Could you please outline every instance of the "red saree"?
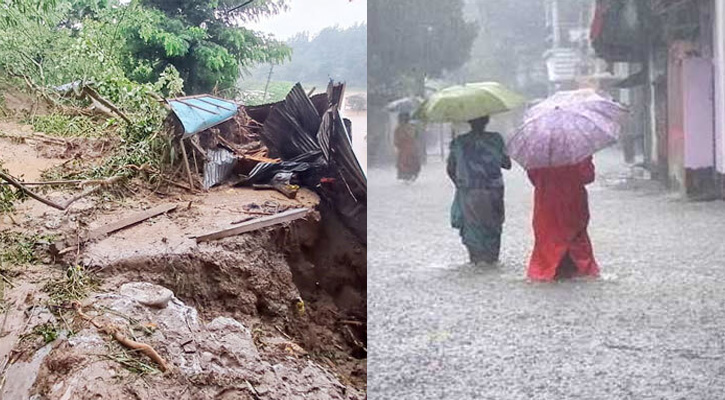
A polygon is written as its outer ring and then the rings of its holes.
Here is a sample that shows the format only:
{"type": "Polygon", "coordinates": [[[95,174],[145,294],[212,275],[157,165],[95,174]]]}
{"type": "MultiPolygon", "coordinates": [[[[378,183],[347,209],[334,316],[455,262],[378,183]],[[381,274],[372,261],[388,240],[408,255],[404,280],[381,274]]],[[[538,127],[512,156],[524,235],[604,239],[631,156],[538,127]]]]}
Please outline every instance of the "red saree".
{"type": "Polygon", "coordinates": [[[535,244],[528,268],[528,277],[533,280],[550,281],[554,279],[563,260],[568,256],[576,268],[575,275],[580,276],[584,275],[597,276],[599,272],[587,231],[589,219],[588,199],[585,185],[594,181],[594,167],[591,157],[577,165],[551,168],[532,169],[528,172],[529,178],[535,188],[535,198],[533,224],[535,239],[535,244]]]}

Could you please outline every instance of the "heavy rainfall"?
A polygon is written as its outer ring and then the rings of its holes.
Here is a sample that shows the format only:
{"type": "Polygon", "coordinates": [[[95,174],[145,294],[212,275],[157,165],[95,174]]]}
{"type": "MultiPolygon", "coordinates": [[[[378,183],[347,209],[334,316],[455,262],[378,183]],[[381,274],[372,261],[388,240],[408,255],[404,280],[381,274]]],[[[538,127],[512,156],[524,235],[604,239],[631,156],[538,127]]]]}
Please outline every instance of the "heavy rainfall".
{"type": "Polygon", "coordinates": [[[399,0],[369,0],[368,61],[370,214],[369,219],[369,391],[371,399],[715,399],[725,391],[723,321],[725,314],[725,233],[722,176],[725,166],[725,2],[714,0],[399,0]]]}

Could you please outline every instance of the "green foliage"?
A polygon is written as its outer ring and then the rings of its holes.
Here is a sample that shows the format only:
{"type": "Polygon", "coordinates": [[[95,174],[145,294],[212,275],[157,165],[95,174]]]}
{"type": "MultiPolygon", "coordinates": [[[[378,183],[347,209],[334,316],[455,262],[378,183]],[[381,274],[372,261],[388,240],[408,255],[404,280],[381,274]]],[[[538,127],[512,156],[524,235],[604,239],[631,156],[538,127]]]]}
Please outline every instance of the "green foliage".
{"type": "Polygon", "coordinates": [[[44,286],[43,290],[49,294],[50,304],[57,305],[66,304],[74,301],[78,301],[83,299],[94,289],[98,286],[98,282],[93,278],[83,266],[79,265],[72,265],[67,268],[63,278],[56,280],[51,280],[44,286]]]}
{"type": "Polygon", "coordinates": [[[102,179],[114,176],[119,176],[127,178],[142,177],[153,183],[158,181],[165,165],[171,162],[170,154],[171,144],[169,140],[156,134],[149,135],[149,131],[155,130],[152,123],[129,127],[124,134],[125,140],[111,156],[97,163],[89,165],[79,160],[75,160],[62,167],[51,168],[43,173],[43,178],[48,180],[69,179],[102,179]]]}
{"type": "Polygon", "coordinates": [[[122,52],[122,64],[128,76],[140,82],[149,82],[157,80],[167,65],[174,65],[185,82],[185,90],[190,93],[208,92],[216,88],[223,91],[233,89],[241,68],[249,67],[257,63],[279,62],[289,57],[290,52],[287,47],[265,35],[243,28],[236,22],[273,13],[284,7],[285,1],[260,0],[254,5],[227,12],[240,3],[228,1],[183,0],[175,2],[147,0],[141,0],[128,6],[130,10],[119,25],[119,30],[125,42],[122,52]]]}
{"type": "Polygon", "coordinates": [[[33,234],[29,234],[7,230],[5,231],[0,231],[0,263],[7,263],[12,265],[36,264],[39,260],[37,249],[38,244],[42,242],[48,242],[52,240],[52,236],[33,234]]]}
{"type": "Polygon", "coordinates": [[[45,324],[38,325],[34,327],[32,333],[35,335],[40,336],[43,340],[45,344],[55,341],[58,337],[59,333],[56,326],[50,323],[43,323],[45,324]]]}
{"type": "Polygon", "coordinates": [[[180,73],[175,77],[185,82],[184,87],[189,94],[217,88],[223,90],[233,89],[241,68],[248,68],[257,63],[279,62],[290,57],[290,49],[265,35],[240,27],[239,23],[277,12],[285,7],[285,0],[260,0],[231,12],[226,12],[239,5],[239,1],[191,0],[173,2],[137,0],[122,4],[116,0],[42,0],[37,6],[29,0],[7,1],[0,9],[0,69],[12,74],[28,76],[41,87],[64,84],[78,80],[100,83],[125,78],[140,84],[157,82],[174,69],[180,73]]]}
{"type": "Polygon", "coordinates": [[[287,81],[271,81],[268,86],[264,81],[245,81],[240,84],[240,92],[238,96],[240,100],[243,104],[251,106],[271,103],[283,100],[291,90],[295,83],[287,81]],[[265,87],[267,88],[267,93],[265,97],[265,87]]]}
{"type": "Polygon", "coordinates": [[[91,138],[102,137],[111,126],[115,124],[116,120],[109,120],[104,123],[100,123],[86,116],[69,116],[61,114],[51,114],[47,115],[35,116],[23,121],[32,125],[35,131],[44,133],[52,136],[67,137],[87,137],[91,138]]]}
{"type": "MultiPolygon", "coordinates": [[[[10,76],[18,82],[52,93],[51,88],[78,81],[92,85],[100,95],[111,101],[129,117],[131,124],[119,123],[118,133],[123,142],[107,160],[93,166],[78,165],[71,171],[51,170],[45,176],[59,178],[102,178],[114,175],[133,177],[141,174],[150,179],[157,177],[165,164],[171,161],[168,140],[158,135],[168,111],[162,107],[159,98],[210,91],[215,88],[221,91],[233,89],[242,68],[247,68],[258,62],[278,62],[289,57],[290,49],[269,37],[241,27],[240,23],[276,13],[286,7],[286,0],[259,0],[239,9],[240,0],[185,0],[172,2],[164,0],[133,0],[129,2],[117,0],[4,0],[0,5],[0,76],[10,76]]],[[[113,119],[94,127],[91,120],[84,117],[67,117],[54,114],[49,116],[32,118],[29,122],[38,130],[61,136],[99,136],[111,125],[121,121],[113,119]]],[[[12,189],[0,186],[0,212],[10,210],[17,197],[12,189]]],[[[62,99],[66,106],[88,107],[88,100],[62,99]]]]}
{"type": "Polygon", "coordinates": [[[149,375],[161,374],[161,372],[153,363],[146,360],[149,360],[137,352],[132,352],[127,350],[119,345],[113,345],[110,350],[109,353],[102,356],[103,358],[117,363],[131,373],[142,376],[149,375]]]}

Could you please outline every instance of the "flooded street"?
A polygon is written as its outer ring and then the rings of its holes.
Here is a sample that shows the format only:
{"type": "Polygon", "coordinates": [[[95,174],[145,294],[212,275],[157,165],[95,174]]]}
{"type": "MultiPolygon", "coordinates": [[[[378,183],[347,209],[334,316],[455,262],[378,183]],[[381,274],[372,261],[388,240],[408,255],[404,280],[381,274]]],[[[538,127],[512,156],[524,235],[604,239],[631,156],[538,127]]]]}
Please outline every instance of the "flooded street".
{"type": "Polygon", "coordinates": [[[721,246],[725,230],[725,204],[721,201],[702,203],[686,202],[651,181],[618,179],[629,171],[619,165],[621,153],[611,149],[596,156],[597,180],[589,189],[592,218],[589,230],[603,277],[596,281],[573,281],[550,284],[531,284],[523,278],[533,240],[531,227],[532,189],[520,167],[506,174],[506,219],[502,247],[502,268],[491,272],[458,266],[466,262],[466,251],[448,220],[453,188],[444,173],[444,164],[431,156],[418,181],[410,186],[396,181],[394,170],[372,169],[370,215],[367,222],[371,244],[368,256],[370,359],[370,399],[706,399],[719,398],[725,387],[725,334],[721,329],[725,311],[725,246],[721,246]]]}

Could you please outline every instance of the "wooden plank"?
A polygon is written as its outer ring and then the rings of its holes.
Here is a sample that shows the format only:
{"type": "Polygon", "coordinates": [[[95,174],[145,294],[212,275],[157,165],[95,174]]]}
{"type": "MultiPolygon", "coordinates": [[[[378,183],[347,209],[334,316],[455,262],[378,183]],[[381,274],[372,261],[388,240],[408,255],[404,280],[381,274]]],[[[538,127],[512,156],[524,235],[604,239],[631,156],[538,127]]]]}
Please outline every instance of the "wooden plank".
{"type": "Polygon", "coordinates": [[[95,229],[82,236],[77,241],[74,239],[67,243],[60,242],[54,243],[53,247],[58,254],[61,255],[73,250],[79,245],[85,242],[101,238],[107,235],[118,231],[159,215],[175,210],[178,206],[175,204],[166,204],[141,212],[132,215],[112,223],[110,223],[95,229]]]}
{"type": "Polygon", "coordinates": [[[271,226],[287,222],[290,222],[305,217],[310,210],[307,208],[303,208],[299,209],[293,209],[280,213],[260,218],[245,222],[236,227],[225,229],[196,237],[196,243],[211,241],[233,236],[271,226]]]}
{"type": "Polygon", "coordinates": [[[189,186],[193,189],[195,189],[194,181],[192,177],[189,162],[188,156],[185,148],[184,139],[182,138],[179,142],[181,149],[183,159],[185,168],[189,182],[189,186]]]}
{"type": "Polygon", "coordinates": [[[134,214],[115,222],[103,226],[93,230],[84,238],[87,240],[93,240],[102,237],[138,223],[143,221],[176,209],[178,205],[174,204],[164,204],[145,211],[134,214]]]}

